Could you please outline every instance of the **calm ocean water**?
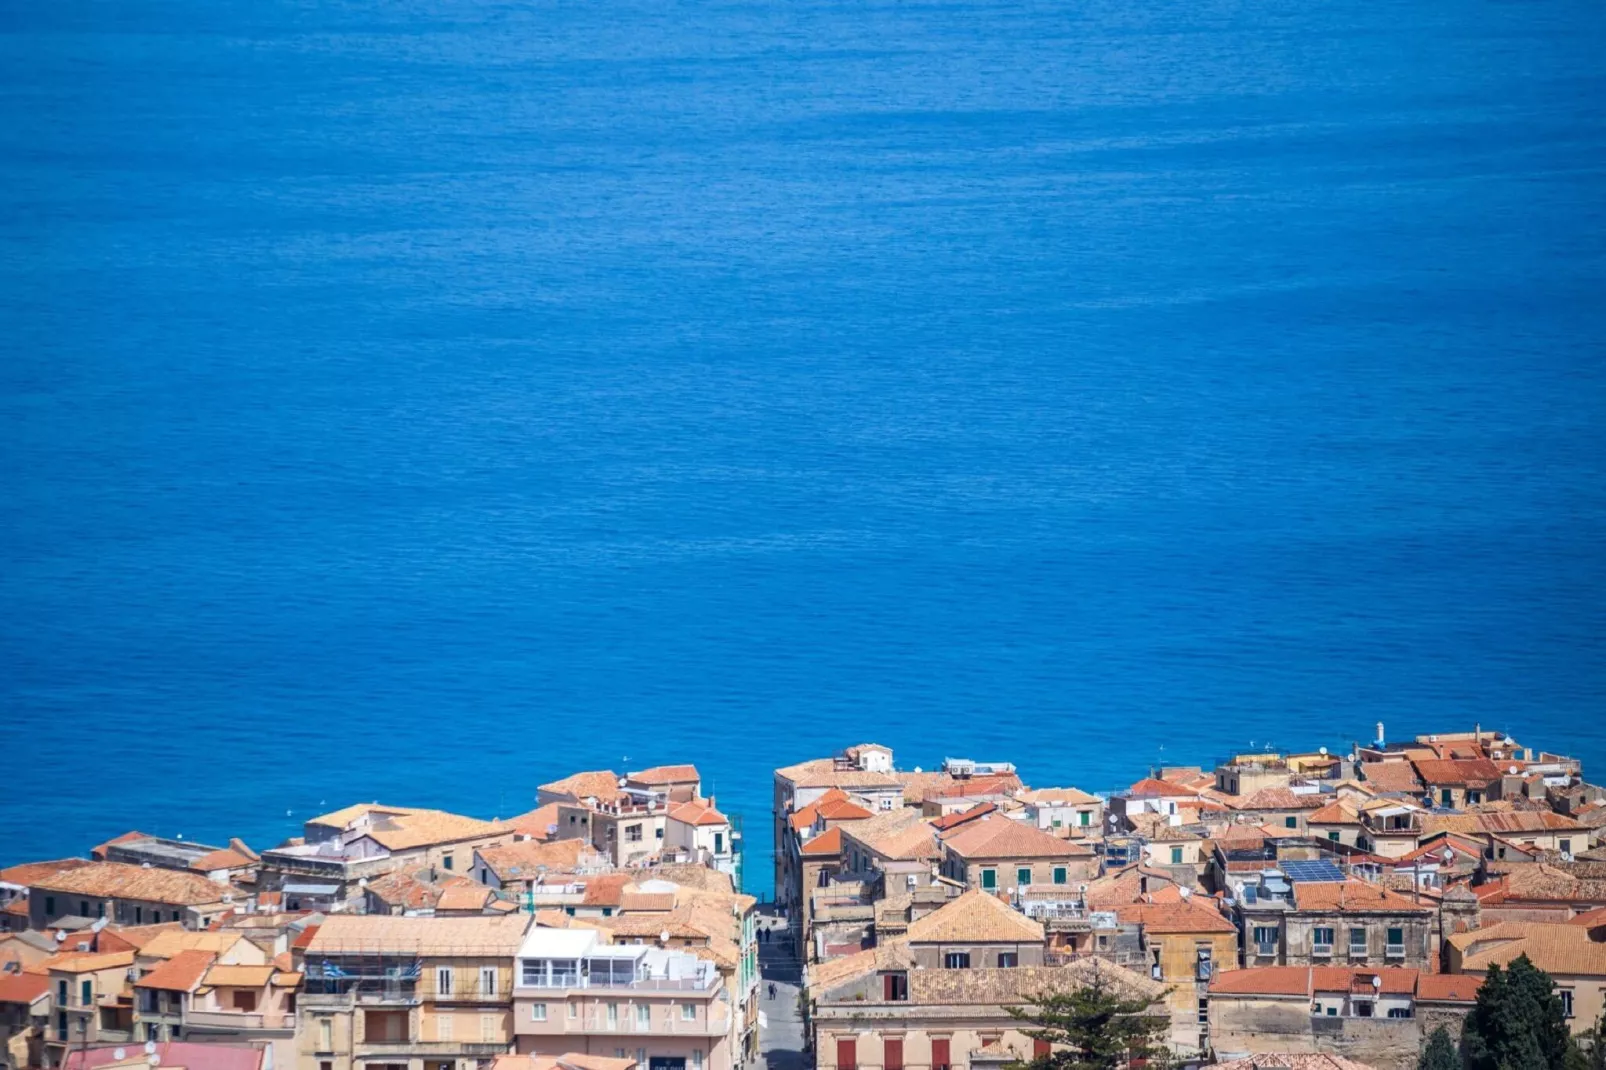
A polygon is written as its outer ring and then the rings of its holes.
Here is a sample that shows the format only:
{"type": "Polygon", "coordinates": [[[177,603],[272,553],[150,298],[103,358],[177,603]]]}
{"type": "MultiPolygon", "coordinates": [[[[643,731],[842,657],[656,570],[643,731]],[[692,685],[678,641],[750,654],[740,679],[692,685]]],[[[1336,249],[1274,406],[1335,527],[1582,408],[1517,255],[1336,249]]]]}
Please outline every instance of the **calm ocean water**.
{"type": "Polygon", "coordinates": [[[1016,759],[1029,781],[1110,789],[1157,761],[1211,761],[1236,746],[1314,744],[1483,724],[1606,762],[1606,7],[1592,0],[1009,2],[282,2],[278,0],[15,0],[0,6],[0,705],[7,723],[0,862],[75,852],[127,828],[270,845],[318,809],[370,798],[502,815],[529,807],[536,783],[572,769],[696,758],[723,806],[748,816],[750,889],[767,887],[769,769],[870,737],[893,746],[906,766],[957,756],[1016,759]]]}

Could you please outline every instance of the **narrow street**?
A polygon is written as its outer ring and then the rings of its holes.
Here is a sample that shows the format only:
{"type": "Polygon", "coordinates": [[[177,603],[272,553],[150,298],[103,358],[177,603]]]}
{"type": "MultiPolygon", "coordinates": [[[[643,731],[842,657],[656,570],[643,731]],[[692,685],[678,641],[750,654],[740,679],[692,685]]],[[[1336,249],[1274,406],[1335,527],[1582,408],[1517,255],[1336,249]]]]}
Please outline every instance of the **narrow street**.
{"type": "Polygon", "coordinates": [[[760,1049],[767,1070],[806,1070],[812,1061],[805,1051],[804,1033],[799,1006],[801,983],[800,961],[788,937],[785,918],[770,914],[761,914],[758,925],[773,932],[773,941],[760,941],[761,1007],[764,1017],[761,1029],[760,1049]],[[770,994],[771,984],[775,991],[774,998],[770,994]]]}

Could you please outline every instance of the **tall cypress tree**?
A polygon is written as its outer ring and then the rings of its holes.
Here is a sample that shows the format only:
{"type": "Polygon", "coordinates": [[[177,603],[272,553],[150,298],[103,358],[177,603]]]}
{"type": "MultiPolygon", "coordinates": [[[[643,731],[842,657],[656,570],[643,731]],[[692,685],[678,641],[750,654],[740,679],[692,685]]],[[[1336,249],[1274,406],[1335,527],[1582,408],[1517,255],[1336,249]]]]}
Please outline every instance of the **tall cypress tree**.
{"type": "Polygon", "coordinates": [[[1461,1039],[1462,1066],[1467,1070],[1567,1070],[1572,1044],[1560,999],[1548,974],[1534,966],[1525,954],[1518,956],[1503,972],[1498,965],[1492,965],[1477,995],[1476,1005],[1466,1018],[1461,1039]]]}
{"type": "Polygon", "coordinates": [[[1461,1062],[1456,1047],[1445,1026],[1441,1025],[1434,1030],[1418,1060],[1417,1070],[1461,1070],[1461,1062]]]}

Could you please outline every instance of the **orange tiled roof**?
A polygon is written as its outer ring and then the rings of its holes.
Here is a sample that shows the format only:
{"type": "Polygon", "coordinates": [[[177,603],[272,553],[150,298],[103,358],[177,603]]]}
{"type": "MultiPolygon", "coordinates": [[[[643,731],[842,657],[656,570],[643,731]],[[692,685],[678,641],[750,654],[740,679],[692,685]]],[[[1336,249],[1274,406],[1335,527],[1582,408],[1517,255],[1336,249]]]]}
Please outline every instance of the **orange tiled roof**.
{"type": "Polygon", "coordinates": [[[1006,859],[1084,857],[1093,853],[1090,847],[1059,838],[1025,823],[1000,815],[993,815],[959,827],[944,839],[945,846],[961,857],[968,859],[1006,859]]]}
{"type": "Polygon", "coordinates": [[[554,828],[559,825],[559,803],[548,803],[535,809],[508,819],[508,824],[512,825],[516,833],[542,841],[550,839],[557,835],[561,830],[554,828]]]}
{"type": "Polygon", "coordinates": [[[604,906],[617,907],[621,905],[624,888],[633,881],[632,875],[613,873],[585,877],[585,891],[582,898],[582,904],[588,906],[604,906]]]}
{"type": "Polygon", "coordinates": [[[657,766],[628,774],[628,780],[647,785],[661,785],[701,780],[700,775],[694,764],[675,765],[657,766]]]}
{"type": "Polygon", "coordinates": [[[1298,793],[1287,787],[1274,786],[1261,789],[1230,804],[1239,810],[1268,810],[1321,809],[1324,805],[1323,796],[1317,793],[1298,793]]]}
{"type": "Polygon", "coordinates": [[[813,804],[818,816],[828,821],[860,820],[867,819],[873,816],[871,811],[844,798],[828,800],[822,799],[813,804]]]}
{"type": "Polygon", "coordinates": [[[1417,999],[1448,1002],[1475,1002],[1477,991],[1483,980],[1481,976],[1461,974],[1434,974],[1424,973],[1419,976],[1415,995],[1417,999]]]}
{"type": "Polygon", "coordinates": [[[164,961],[149,973],[135,981],[135,987],[190,992],[198,986],[216,958],[212,952],[197,950],[185,950],[164,961]]]}
{"type": "Polygon", "coordinates": [[[475,853],[500,880],[528,880],[537,875],[543,866],[548,871],[573,870],[580,866],[582,857],[597,853],[585,840],[573,838],[543,842],[532,840],[520,841],[502,846],[481,848],[475,853]]]}
{"type": "Polygon", "coordinates": [[[50,982],[47,975],[28,973],[0,974],[0,1003],[11,1003],[32,1004],[48,994],[50,982]]]}
{"type": "Polygon", "coordinates": [[[1040,923],[1031,920],[989,893],[972,889],[911,923],[907,931],[908,943],[987,943],[996,942],[1041,943],[1044,938],[1044,931],[1040,923]]]}
{"type": "Polygon", "coordinates": [[[26,887],[33,885],[38,879],[51,876],[61,872],[93,864],[89,860],[73,858],[20,864],[0,869],[0,882],[8,883],[26,887]]]}
{"type": "Polygon", "coordinates": [[[1431,905],[1420,904],[1380,886],[1353,877],[1342,882],[1295,882],[1293,888],[1296,909],[1302,911],[1332,911],[1352,913],[1374,912],[1395,913],[1433,913],[1431,905]]]}
{"type": "Polygon", "coordinates": [[[1149,796],[1190,797],[1197,796],[1198,792],[1176,784],[1150,777],[1146,777],[1132,784],[1128,790],[1132,796],[1149,796]]]}
{"type": "Polygon", "coordinates": [[[1147,931],[1155,933],[1235,933],[1237,928],[1216,909],[1192,898],[1184,899],[1177,897],[1175,901],[1138,903],[1118,907],[1116,913],[1122,923],[1141,923],[1147,931]]]}
{"type": "Polygon", "coordinates": [[[1493,762],[1485,758],[1463,760],[1419,759],[1413,763],[1420,778],[1425,784],[1432,786],[1461,786],[1483,788],[1502,779],[1502,772],[1493,762]]]}
{"type": "Polygon", "coordinates": [[[436,911],[468,911],[483,910],[493,895],[491,889],[474,881],[465,878],[451,882],[442,889],[435,905],[436,911]]]}
{"type": "Polygon", "coordinates": [[[954,812],[935,819],[930,824],[940,833],[946,832],[952,828],[996,811],[998,806],[991,802],[981,802],[966,810],[954,812]]]}
{"type": "Polygon", "coordinates": [[[1422,792],[1423,787],[1410,761],[1384,761],[1363,763],[1359,767],[1360,774],[1366,782],[1381,791],[1414,794],[1422,792]]]}
{"type": "Polygon", "coordinates": [[[202,856],[190,863],[189,868],[198,871],[208,871],[222,869],[238,869],[247,868],[255,864],[253,860],[231,849],[221,849],[202,856]]]}
{"type": "Polygon", "coordinates": [[[808,856],[830,856],[840,854],[842,849],[842,833],[840,827],[833,827],[810,840],[801,847],[800,854],[808,856]]]}
{"type": "Polygon", "coordinates": [[[1356,825],[1360,823],[1358,813],[1351,805],[1342,801],[1333,801],[1306,817],[1307,824],[1331,824],[1356,825]]]}
{"type": "Polygon", "coordinates": [[[178,905],[202,905],[220,902],[229,889],[195,873],[111,862],[97,862],[59,872],[36,880],[33,887],[52,892],[107,898],[119,898],[178,905]]]}
{"type": "Polygon", "coordinates": [[[539,791],[568,796],[578,801],[591,796],[603,801],[611,801],[619,795],[618,776],[609,770],[579,772],[549,783],[539,785],[539,791]]]}
{"type": "Polygon", "coordinates": [[[730,820],[715,808],[703,801],[688,801],[670,807],[667,814],[668,818],[688,825],[701,826],[728,825],[730,820]]]}
{"type": "Polygon", "coordinates": [[[136,830],[132,830],[93,847],[90,855],[96,860],[104,860],[107,848],[111,846],[137,840],[151,838],[146,834],[136,830]]]}
{"type": "Polygon", "coordinates": [[[1483,971],[1493,964],[1504,965],[1523,953],[1539,968],[1549,973],[1600,978],[1606,978],[1606,943],[1591,942],[1575,925],[1522,922],[1506,922],[1497,925],[1450,936],[1449,941],[1463,954],[1462,967],[1464,972],[1483,971]]]}

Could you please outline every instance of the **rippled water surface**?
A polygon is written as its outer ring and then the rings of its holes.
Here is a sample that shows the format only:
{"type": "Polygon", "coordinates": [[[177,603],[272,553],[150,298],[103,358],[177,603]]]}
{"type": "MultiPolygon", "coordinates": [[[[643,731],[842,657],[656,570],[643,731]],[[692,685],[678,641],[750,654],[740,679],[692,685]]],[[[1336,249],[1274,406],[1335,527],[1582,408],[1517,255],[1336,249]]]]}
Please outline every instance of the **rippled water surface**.
{"type": "Polygon", "coordinates": [[[73,852],[127,828],[270,845],[319,808],[372,798],[503,815],[528,807],[536,783],[570,769],[696,759],[724,807],[748,815],[751,889],[767,885],[769,768],[870,737],[894,746],[908,767],[955,755],[1016,759],[1030,781],[1110,789],[1157,761],[1208,761],[1251,742],[1297,746],[1484,724],[1606,764],[1606,182],[1606,7],[1587,0],[1008,2],[286,2],[282,0],[62,0],[0,5],[0,701],[7,723],[0,861],[73,852]]]}

